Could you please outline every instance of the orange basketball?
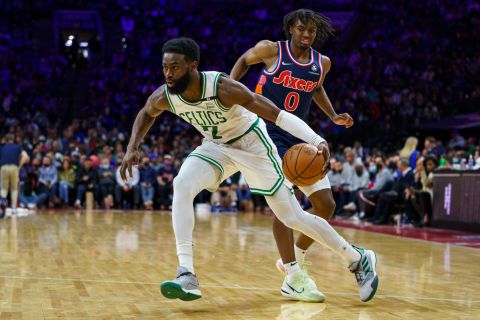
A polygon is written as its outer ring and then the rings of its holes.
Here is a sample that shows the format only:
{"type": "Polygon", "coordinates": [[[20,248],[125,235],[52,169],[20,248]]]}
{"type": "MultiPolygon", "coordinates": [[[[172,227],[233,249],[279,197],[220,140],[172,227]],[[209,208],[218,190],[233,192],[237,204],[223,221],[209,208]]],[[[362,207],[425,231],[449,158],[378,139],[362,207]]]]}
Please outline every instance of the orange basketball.
{"type": "Polygon", "coordinates": [[[304,143],[297,144],[288,149],[284,156],[282,169],[287,179],[293,184],[299,186],[308,186],[313,184],[325,176],[324,175],[323,168],[326,160],[323,154],[319,155],[317,147],[304,143]]]}

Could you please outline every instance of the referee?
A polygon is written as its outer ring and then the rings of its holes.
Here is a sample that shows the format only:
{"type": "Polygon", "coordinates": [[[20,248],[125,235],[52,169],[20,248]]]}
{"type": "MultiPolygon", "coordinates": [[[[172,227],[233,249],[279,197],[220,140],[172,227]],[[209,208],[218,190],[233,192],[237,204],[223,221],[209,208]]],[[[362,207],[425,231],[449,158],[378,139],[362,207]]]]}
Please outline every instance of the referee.
{"type": "Polygon", "coordinates": [[[8,193],[10,192],[10,194],[12,213],[16,212],[17,201],[18,197],[19,171],[19,167],[30,160],[26,152],[22,150],[21,146],[14,143],[14,136],[8,133],[5,137],[5,144],[0,149],[0,167],[1,165],[0,174],[1,178],[0,189],[0,217],[3,217],[5,213],[5,209],[7,201],[6,198],[8,193]]]}

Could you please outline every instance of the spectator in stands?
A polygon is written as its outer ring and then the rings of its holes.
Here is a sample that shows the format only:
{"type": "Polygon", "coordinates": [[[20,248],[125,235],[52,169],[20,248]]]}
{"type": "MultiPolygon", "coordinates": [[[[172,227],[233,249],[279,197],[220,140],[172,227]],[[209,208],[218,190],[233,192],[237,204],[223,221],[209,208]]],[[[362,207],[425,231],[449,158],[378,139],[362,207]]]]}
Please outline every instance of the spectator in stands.
{"type": "Polygon", "coordinates": [[[110,165],[110,159],[104,156],[101,160],[101,164],[97,170],[97,173],[99,181],[99,191],[101,201],[104,208],[108,210],[112,207],[114,203],[115,183],[115,177],[110,165]]]}
{"type": "Polygon", "coordinates": [[[462,148],[465,146],[466,142],[465,138],[456,130],[453,130],[451,136],[451,138],[448,144],[449,148],[451,149],[462,148]]]}
{"type": "MultiPolygon", "coordinates": [[[[136,209],[139,207],[140,199],[140,188],[139,184],[140,178],[140,174],[138,169],[135,165],[132,169],[132,177],[127,173],[128,181],[124,182],[120,175],[120,166],[118,166],[116,172],[116,182],[117,184],[115,188],[115,200],[118,208],[125,209],[129,209],[131,208],[136,209]]],[[[119,157],[119,163],[121,164],[122,159],[119,157]]]]}
{"type": "Polygon", "coordinates": [[[173,180],[177,173],[177,171],[173,165],[173,158],[168,154],[164,156],[164,161],[162,166],[157,173],[157,191],[160,209],[171,209],[171,205],[173,197],[173,180]]]}
{"type": "Polygon", "coordinates": [[[373,211],[377,200],[380,194],[391,189],[393,182],[393,175],[385,165],[384,159],[381,157],[376,157],[375,159],[374,166],[369,168],[370,173],[375,175],[375,182],[372,188],[368,190],[359,191],[358,195],[360,199],[360,212],[359,217],[363,219],[372,217],[374,213],[373,211]]]}
{"type": "Polygon", "coordinates": [[[94,196],[98,193],[98,178],[96,170],[92,168],[92,163],[91,159],[86,157],[83,161],[83,166],[78,169],[76,177],[76,185],[77,191],[75,203],[74,205],[76,209],[80,209],[86,193],[88,192],[92,192],[94,196]]]}
{"type": "Polygon", "coordinates": [[[391,214],[393,210],[393,204],[398,203],[405,204],[405,199],[404,194],[406,189],[413,187],[415,182],[414,173],[409,165],[410,163],[409,159],[401,158],[398,164],[398,169],[401,174],[398,180],[393,185],[392,189],[384,192],[380,192],[379,198],[376,204],[375,213],[374,217],[371,221],[376,225],[389,223],[388,222],[391,214]]]}
{"type": "Polygon", "coordinates": [[[366,154],[365,150],[360,141],[358,141],[358,140],[354,142],[354,146],[352,150],[353,153],[355,158],[360,158],[361,160],[366,158],[366,154]]]}
{"type": "Polygon", "coordinates": [[[343,170],[345,174],[347,183],[350,184],[354,175],[355,171],[354,167],[356,162],[355,161],[355,156],[353,151],[351,147],[346,147],[344,150],[345,163],[344,161],[343,166],[343,170]]]}
{"type": "Polygon", "coordinates": [[[156,172],[152,167],[150,163],[150,159],[147,155],[142,158],[142,164],[140,170],[140,183],[142,199],[145,210],[153,210],[153,200],[155,188],[154,187],[156,180],[156,172]]]}
{"type": "Polygon", "coordinates": [[[429,154],[433,154],[437,156],[437,158],[444,154],[445,150],[439,141],[433,137],[429,137],[425,138],[424,143],[424,148],[422,152],[422,156],[426,156],[429,154]]]}
{"type": "Polygon", "coordinates": [[[249,212],[252,210],[251,193],[247,183],[244,176],[241,174],[238,182],[237,195],[238,200],[239,204],[239,209],[245,211],[245,212],[249,212]]]}
{"type": "Polygon", "coordinates": [[[150,161],[151,167],[156,171],[154,172],[158,172],[163,165],[162,160],[157,153],[151,153],[149,157],[150,157],[150,161]]]}
{"type": "Polygon", "coordinates": [[[0,167],[1,165],[0,174],[1,179],[0,194],[0,216],[3,217],[7,204],[7,196],[10,192],[11,206],[12,210],[15,214],[18,200],[19,172],[19,167],[29,161],[28,155],[23,151],[21,146],[15,143],[15,137],[11,134],[7,134],[5,138],[5,144],[0,147],[0,167]]]}
{"type": "Polygon", "coordinates": [[[332,169],[328,172],[328,176],[330,181],[332,191],[336,204],[335,214],[339,215],[343,211],[343,207],[346,203],[346,198],[347,194],[345,192],[345,188],[349,186],[349,182],[348,181],[349,177],[348,173],[344,170],[342,162],[336,159],[332,159],[331,164],[332,169]]]}
{"type": "Polygon", "coordinates": [[[39,187],[40,165],[41,163],[39,158],[35,158],[31,161],[31,165],[27,165],[22,169],[20,193],[19,196],[20,203],[22,206],[26,206],[31,209],[34,209],[43,204],[48,198],[48,193],[41,193],[39,187]]]}
{"type": "MultiPolygon", "coordinates": [[[[368,172],[364,166],[362,162],[356,162],[354,168],[354,174],[351,183],[349,187],[349,193],[348,204],[343,207],[344,211],[350,212],[350,214],[356,214],[359,206],[358,193],[363,190],[366,190],[368,187],[370,177],[368,172]]],[[[358,219],[358,215],[354,215],[357,217],[358,219]]]]}
{"type": "Polygon", "coordinates": [[[406,208],[405,208],[408,220],[416,226],[429,225],[432,216],[433,182],[433,171],[437,168],[438,164],[437,158],[433,155],[427,155],[424,159],[420,158],[417,164],[417,169],[415,172],[415,185],[405,190],[406,208]]]}
{"type": "Polygon", "coordinates": [[[236,190],[232,190],[232,181],[230,177],[221,182],[217,191],[213,192],[211,198],[212,212],[237,212],[236,203],[237,198],[236,194],[236,190]]]}
{"type": "Polygon", "coordinates": [[[68,157],[64,157],[62,164],[62,168],[60,170],[58,175],[59,185],[59,196],[62,201],[64,205],[68,205],[70,202],[70,193],[74,190],[75,184],[76,174],[74,169],[71,165],[70,159],[68,157]]]}
{"type": "Polygon", "coordinates": [[[480,169],[480,146],[476,147],[473,158],[475,163],[473,169],[476,170],[480,169]]]}
{"type": "Polygon", "coordinates": [[[57,201],[57,196],[56,198],[57,193],[58,181],[58,173],[57,169],[52,162],[52,158],[47,154],[42,161],[42,166],[40,169],[39,184],[40,182],[40,192],[48,194],[49,201],[48,205],[50,208],[54,206],[57,201]]]}
{"type": "Polygon", "coordinates": [[[415,169],[417,159],[420,155],[420,152],[417,150],[418,140],[416,137],[411,136],[406,139],[404,146],[400,151],[399,153],[399,157],[402,158],[409,159],[410,167],[413,169],[411,170],[415,169]]]}

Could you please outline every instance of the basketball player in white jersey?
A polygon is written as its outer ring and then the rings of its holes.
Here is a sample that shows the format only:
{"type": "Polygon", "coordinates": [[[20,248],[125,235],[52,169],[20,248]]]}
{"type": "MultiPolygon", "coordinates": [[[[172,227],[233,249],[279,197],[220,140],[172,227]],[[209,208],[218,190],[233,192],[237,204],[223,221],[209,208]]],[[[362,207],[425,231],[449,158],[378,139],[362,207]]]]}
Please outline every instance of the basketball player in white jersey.
{"type": "MultiPolygon", "coordinates": [[[[176,279],[162,283],[161,291],[164,296],[173,299],[178,298],[185,301],[199,299],[201,295],[193,264],[193,239],[194,217],[193,200],[202,189],[215,190],[223,179],[238,171],[244,175],[252,193],[265,195],[267,202],[274,213],[286,226],[299,231],[328,247],[341,256],[350,270],[355,273],[361,296],[374,296],[378,283],[378,277],[375,270],[376,256],[372,250],[358,250],[345,241],[324,219],[303,211],[294,197],[290,184],[286,182],[281,169],[281,162],[276,149],[266,131],[265,124],[258,116],[269,120],[298,138],[317,147],[328,160],[329,152],[325,141],[297,117],[279,109],[270,100],[249,91],[246,87],[218,72],[199,72],[197,68],[200,54],[198,45],[190,38],[178,38],[167,41],[162,48],[163,58],[163,67],[166,83],[153,92],[137,116],[133,126],[132,133],[120,171],[123,179],[127,180],[127,171],[132,177],[132,166],[138,164],[140,156],[138,147],[158,116],[165,111],[170,111],[193,125],[205,138],[201,146],[195,149],[184,162],[174,182],[174,194],[172,210],[172,219],[179,262],[176,279]]],[[[303,273],[299,272],[294,275],[286,277],[281,290],[287,295],[294,296],[313,291],[304,289],[310,284],[303,273]]],[[[319,297],[312,296],[310,301],[319,301],[319,297]]]]}

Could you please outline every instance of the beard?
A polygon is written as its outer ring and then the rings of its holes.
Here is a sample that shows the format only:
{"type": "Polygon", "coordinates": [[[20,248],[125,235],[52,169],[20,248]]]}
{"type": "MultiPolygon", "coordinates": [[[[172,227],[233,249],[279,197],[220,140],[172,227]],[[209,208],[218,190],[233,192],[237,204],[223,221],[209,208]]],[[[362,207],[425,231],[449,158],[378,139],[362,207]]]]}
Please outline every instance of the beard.
{"type": "Polygon", "coordinates": [[[191,77],[189,72],[186,72],[184,76],[183,76],[174,83],[176,84],[172,87],[169,87],[168,90],[173,94],[180,94],[184,92],[188,86],[188,85],[190,81],[191,77]]]}

